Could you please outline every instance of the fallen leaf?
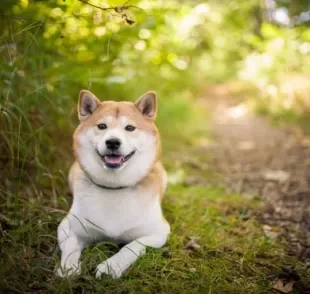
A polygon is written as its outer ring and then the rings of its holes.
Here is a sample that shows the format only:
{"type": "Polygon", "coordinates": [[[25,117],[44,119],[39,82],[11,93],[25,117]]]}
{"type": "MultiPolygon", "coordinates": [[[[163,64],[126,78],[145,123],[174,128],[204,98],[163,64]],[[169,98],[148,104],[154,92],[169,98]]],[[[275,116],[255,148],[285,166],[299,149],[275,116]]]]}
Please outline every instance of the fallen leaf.
{"type": "Polygon", "coordinates": [[[200,237],[193,236],[188,239],[190,239],[188,243],[185,245],[185,249],[195,250],[196,251],[201,248],[201,244],[200,246],[198,243],[200,239],[200,237]]]}
{"type": "Polygon", "coordinates": [[[281,280],[279,278],[272,283],[272,288],[280,292],[281,293],[288,294],[292,293],[294,281],[291,281],[286,284],[281,280]]]}
{"type": "Polygon", "coordinates": [[[276,181],[282,183],[286,182],[290,177],[290,173],[287,172],[282,170],[268,170],[263,173],[263,176],[266,181],[267,180],[272,181],[276,181]]]}
{"type": "Polygon", "coordinates": [[[280,232],[274,230],[271,226],[267,225],[263,225],[263,230],[266,236],[271,239],[276,239],[280,234],[280,232]]]}

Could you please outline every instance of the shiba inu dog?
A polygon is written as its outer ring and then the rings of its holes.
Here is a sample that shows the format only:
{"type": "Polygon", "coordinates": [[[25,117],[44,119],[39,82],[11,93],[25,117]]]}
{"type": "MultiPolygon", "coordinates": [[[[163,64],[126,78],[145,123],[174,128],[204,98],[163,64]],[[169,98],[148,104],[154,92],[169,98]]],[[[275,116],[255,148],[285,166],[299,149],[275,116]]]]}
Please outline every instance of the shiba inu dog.
{"type": "Polygon", "coordinates": [[[99,101],[91,92],[84,90],[80,93],[78,108],[80,123],[74,134],[74,141],[73,148],[76,160],[69,172],[69,187],[74,197],[70,211],[60,224],[58,228],[58,241],[61,251],[61,263],[57,273],[60,277],[64,277],[81,272],[80,256],[85,244],[102,240],[106,240],[121,244],[127,244],[116,254],[99,264],[96,269],[96,277],[100,278],[104,274],[110,275],[114,278],[119,278],[128,267],[135,262],[139,256],[145,254],[146,246],[157,248],[161,247],[165,244],[170,231],[170,226],[162,214],[161,201],[166,188],[167,177],[163,166],[160,161],[160,137],[154,122],[156,117],[157,109],[156,93],[152,92],[147,92],[134,103],[128,102],[99,101]]]}

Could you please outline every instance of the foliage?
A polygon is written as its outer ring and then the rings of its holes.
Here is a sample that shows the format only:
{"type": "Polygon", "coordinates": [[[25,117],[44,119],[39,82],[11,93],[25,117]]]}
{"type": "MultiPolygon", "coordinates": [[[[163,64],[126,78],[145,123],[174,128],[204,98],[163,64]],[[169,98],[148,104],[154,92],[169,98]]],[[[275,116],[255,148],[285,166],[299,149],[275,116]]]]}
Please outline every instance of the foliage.
{"type": "MultiPolygon", "coordinates": [[[[164,129],[169,117],[170,131],[175,130],[184,133],[184,127],[177,124],[190,118],[191,114],[187,107],[193,94],[188,91],[193,79],[190,71],[183,71],[189,65],[189,57],[184,55],[189,48],[181,46],[180,40],[168,37],[175,31],[175,23],[190,9],[188,5],[183,5],[181,11],[176,1],[166,6],[158,3],[138,2],[142,9],[128,8],[129,19],[134,18],[136,23],[130,26],[117,14],[100,10],[80,1],[42,1],[34,3],[24,0],[4,3],[1,21],[1,92],[1,163],[7,167],[6,173],[10,174],[10,178],[32,170],[30,179],[42,181],[42,174],[46,173],[51,178],[55,178],[52,174],[50,162],[62,161],[55,152],[55,143],[62,142],[68,148],[73,127],[77,124],[75,112],[78,92],[83,88],[89,88],[102,99],[127,100],[137,99],[145,90],[154,89],[158,92],[161,110],[158,124],[164,129]],[[37,170],[37,178],[33,179],[33,170],[37,170]]],[[[112,1],[105,6],[113,7],[122,4],[116,1],[112,1]]],[[[63,151],[68,157],[68,151],[63,151]]]]}
{"type": "Polygon", "coordinates": [[[309,97],[310,86],[308,82],[310,69],[309,61],[310,43],[310,36],[309,31],[305,28],[297,28],[294,30],[279,28],[269,24],[262,25],[262,35],[265,41],[257,40],[256,46],[258,49],[247,56],[242,63],[242,69],[239,74],[241,78],[250,82],[257,88],[258,92],[255,97],[258,105],[260,109],[264,109],[275,115],[292,110],[299,115],[306,114],[310,112],[309,97]]]}

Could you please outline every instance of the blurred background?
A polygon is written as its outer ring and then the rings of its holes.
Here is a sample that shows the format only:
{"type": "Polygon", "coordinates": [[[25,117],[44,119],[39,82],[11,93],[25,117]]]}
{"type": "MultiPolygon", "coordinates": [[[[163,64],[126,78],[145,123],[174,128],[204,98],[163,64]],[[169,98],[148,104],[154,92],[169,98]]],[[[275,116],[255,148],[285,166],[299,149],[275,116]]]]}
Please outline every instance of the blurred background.
{"type": "Polygon", "coordinates": [[[89,1],[58,0],[44,1],[18,0],[3,0],[0,7],[1,73],[0,87],[1,117],[0,141],[1,181],[1,185],[8,176],[19,178],[18,174],[33,169],[40,174],[45,173],[53,178],[51,169],[70,155],[68,148],[72,131],[76,124],[76,106],[79,90],[89,89],[102,99],[133,100],[149,89],[156,89],[160,102],[160,109],[158,123],[162,131],[178,137],[185,134],[187,125],[197,118],[193,105],[198,95],[210,85],[223,83],[237,96],[250,101],[256,110],[286,120],[308,122],[302,118],[310,112],[310,8],[308,0],[270,0],[178,1],[89,1]]]}
{"type": "Polygon", "coordinates": [[[17,165],[35,162],[44,164],[45,158],[56,156],[55,143],[59,144],[59,139],[65,139],[66,143],[76,123],[75,107],[80,89],[89,89],[102,99],[133,100],[149,89],[156,90],[160,99],[159,126],[165,126],[168,122],[171,133],[183,129],[185,120],[190,118],[190,109],[202,86],[230,81],[230,87],[252,100],[259,111],[277,116],[283,116],[289,119],[306,114],[310,111],[310,85],[309,81],[310,67],[310,9],[308,0],[257,0],[241,1],[237,0],[217,1],[129,1],[125,3],[120,1],[81,1],[61,0],[55,1],[3,0],[0,7],[1,94],[1,163],[6,166],[8,172],[17,165]]]}
{"type": "Polygon", "coordinates": [[[68,199],[66,193],[66,173],[72,161],[71,142],[72,133],[77,124],[76,106],[80,89],[89,89],[103,100],[135,100],[147,90],[156,90],[159,98],[159,111],[158,124],[163,136],[164,149],[177,148],[176,142],[187,140],[188,136],[199,124],[201,116],[196,101],[201,96],[212,102],[215,98],[208,91],[218,85],[260,113],[278,120],[309,126],[310,96],[310,0],[212,0],[203,2],[194,0],[122,1],[80,0],[2,0],[0,6],[0,176],[1,220],[9,226],[38,215],[33,209],[27,210],[28,205],[53,208],[68,207],[68,199]]]}

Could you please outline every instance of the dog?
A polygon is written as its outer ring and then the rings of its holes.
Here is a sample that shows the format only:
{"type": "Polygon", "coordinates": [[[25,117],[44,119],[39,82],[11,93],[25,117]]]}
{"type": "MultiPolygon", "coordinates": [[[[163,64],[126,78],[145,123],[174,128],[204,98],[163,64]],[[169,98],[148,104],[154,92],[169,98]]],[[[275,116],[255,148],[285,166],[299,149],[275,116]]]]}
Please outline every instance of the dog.
{"type": "Polygon", "coordinates": [[[83,249],[87,244],[104,240],[120,244],[126,244],[119,252],[101,263],[96,268],[96,277],[100,279],[104,273],[118,279],[141,255],[146,253],[146,247],[160,248],[165,244],[170,232],[170,227],[162,212],[161,203],[167,184],[167,174],[160,160],[161,147],[159,133],[155,124],[157,109],[157,100],[155,92],[149,91],[139,98],[135,103],[131,102],[100,101],[95,95],[88,91],[82,90],[79,97],[78,112],[80,123],[74,133],[73,140],[73,149],[76,160],[69,171],[69,188],[73,195],[73,201],[70,211],[57,228],[58,242],[61,252],[60,266],[57,270],[57,276],[64,277],[80,274],[81,270],[80,256],[83,249]]]}

